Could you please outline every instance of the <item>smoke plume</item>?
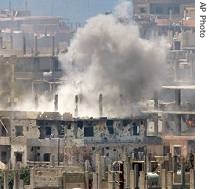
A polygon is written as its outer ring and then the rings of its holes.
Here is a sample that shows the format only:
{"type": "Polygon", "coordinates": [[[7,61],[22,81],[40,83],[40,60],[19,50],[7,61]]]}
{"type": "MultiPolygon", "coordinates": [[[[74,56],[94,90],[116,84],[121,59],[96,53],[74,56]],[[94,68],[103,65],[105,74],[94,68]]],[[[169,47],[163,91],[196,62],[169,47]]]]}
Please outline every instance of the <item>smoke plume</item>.
{"type": "MultiPolygon", "coordinates": [[[[139,102],[144,99],[152,99],[154,91],[159,90],[161,83],[165,79],[166,67],[165,56],[166,58],[166,46],[163,40],[152,41],[141,39],[138,26],[129,20],[129,3],[124,2],[117,7],[113,15],[99,15],[88,20],[85,26],[77,31],[66,54],[60,54],[59,56],[65,76],[62,79],[65,85],[61,85],[56,92],[58,95],[58,112],[69,112],[80,117],[84,116],[93,117],[99,116],[99,95],[102,94],[103,98],[101,104],[103,104],[103,116],[117,117],[134,116],[140,114],[139,102]],[[75,100],[75,99],[77,99],[77,106],[75,100]]],[[[33,94],[21,103],[17,105],[14,109],[21,110],[54,111],[53,100],[43,96],[39,96],[38,108],[35,104],[33,94]]]]}
{"type": "Polygon", "coordinates": [[[139,31],[137,25],[126,23],[126,24],[112,15],[99,15],[99,16],[89,19],[84,27],[84,28],[79,29],[72,41],[67,54],[59,56],[65,73],[65,85],[59,89],[60,101],[59,107],[67,110],[74,111],[74,96],[79,93],[80,97],[79,115],[88,116],[98,116],[98,97],[101,92],[103,94],[104,116],[127,116],[139,114],[138,103],[143,97],[152,97],[154,91],[159,89],[165,70],[165,49],[163,44],[159,41],[153,42],[139,38],[139,31]]]}

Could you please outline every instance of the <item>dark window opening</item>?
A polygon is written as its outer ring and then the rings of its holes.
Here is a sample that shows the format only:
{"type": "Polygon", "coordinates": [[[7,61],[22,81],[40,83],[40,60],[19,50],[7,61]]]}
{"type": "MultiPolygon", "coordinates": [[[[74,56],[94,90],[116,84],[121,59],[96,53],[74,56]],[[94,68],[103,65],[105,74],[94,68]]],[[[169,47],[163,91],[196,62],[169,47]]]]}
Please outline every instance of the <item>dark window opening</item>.
{"type": "Polygon", "coordinates": [[[60,125],[58,128],[58,134],[62,136],[64,136],[64,125],[60,125]]]}
{"type": "Polygon", "coordinates": [[[50,136],[52,132],[52,131],[51,127],[46,127],[45,130],[45,135],[50,136]]]}
{"type": "Polygon", "coordinates": [[[16,162],[22,162],[22,153],[18,152],[17,151],[15,155],[16,157],[16,162]]]}
{"type": "Polygon", "coordinates": [[[93,127],[87,126],[89,127],[85,127],[84,130],[84,137],[93,137],[94,136],[94,132],[93,127]]]}
{"type": "Polygon", "coordinates": [[[113,126],[113,120],[107,120],[106,123],[107,126],[113,126]]]}
{"type": "Polygon", "coordinates": [[[131,121],[129,120],[123,120],[123,126],[127,126],[131,121]]]}
{"type": "Polygon", "coordinates": [[[107,128],[109,132],[109,134],[114,134],[113,124],[113,120],[107,120],[106,122],[107,128]]]}
{"type": "Polygon", "coordinates": [[[78,126],[81,130],[83,127],[83,121],[78,121],[77,124],[77,128],[78,126]]]}
{"type": "Polygon", "coordinates": [[[109,150],[109,147],[106,147],[107,150],[109,150]]]}
{"type": "Polygon", "coordinates": [[[170,146],[163,146],[163,155],[165,156],[170,153],[170,146]]]}
{"type": "Polygon", "coordinates": [[[61,153],[59,155],[59,162],[63,162],[64,160],[64,155],[65,154],[61,153]]]}
{"type": "Polygon", "coordinates": [[[21,126],[17,126],[15,127],[16,131],[16,136],[23,136],[23,127],[21,126]]]}
{"type": "Polygon", "coordinates": [[[158,166],[158,162],[156,161],[151,161],[151,172],[155,172],[157,170],[158,166]]]}
{"type": "Polygon", "coordinates": [[[4,164],[6,162],[7,152],[3,151],[1,153],[1,160],[4,164]]]}
{"type": "Polygon", "coordinates": [[[181,147],[179,146],[174,146],[174,155],[177,156],[181,156],[181,147]]]}
{"type": "Polygon", "coordinates": [[[136,125],[136,123],[133,123],[133,135],[139,135],[139,126],[136,125]]]}
{"type": "Polygon", "coordinates": [[[140,173],[139,172],[144,170],[144,163],[143,162],[141,163],[132,163],[132,167],[134,171],[135,168],[136,172],[140,173]]]}
{"type": "Polygon", "coordinates": [[[71,129],[71,124],[68,124],[67,129],[71,129]]]}
{"type": "Polygon", "coordinates": [[[146,8],[145,7],[141,7],[140,9],[140,13],[146,13],[146,8]]]}
{"type": "Polygon", "coordinates": [[[50,153],[45,153],[43,157],[43,158],[45,162],[49,162],[50,160],[50,153]]]}
{"type": "Polygon", "coordinates": [[[53,58],[53,61],[54,71],[60,71],[59,68],[59,62],[57,58],[53,58]]]}
{"type": "Polygon", "coordinates": [[[104,148],[102,148],[101,153],[102,156],[104,156],[105,152],[104,148]]]}
{"type": "Polygon", "coordinates": [[[113,126],[107,126],[107,128],[109,132],[109,134],[114,134],[114,130],[113,126]]]}

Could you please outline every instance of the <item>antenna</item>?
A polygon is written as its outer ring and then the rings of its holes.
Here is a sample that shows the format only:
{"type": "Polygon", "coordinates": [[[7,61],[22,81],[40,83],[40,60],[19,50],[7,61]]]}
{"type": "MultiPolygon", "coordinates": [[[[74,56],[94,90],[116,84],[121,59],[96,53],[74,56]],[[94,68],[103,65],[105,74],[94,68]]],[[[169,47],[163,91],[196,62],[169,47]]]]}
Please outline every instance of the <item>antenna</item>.
{"type": "Polygon", "coordinates": [[[9,0],[9,13],[11,17],[12,13],[12,11],[11,8],[12,10],[11,5],[11,0],[9,0]]]}
{"type": "Polygon", "coordinates": [[[25,11],[29,10],[28,9],[28,0],[25,0],[25,11]]]}

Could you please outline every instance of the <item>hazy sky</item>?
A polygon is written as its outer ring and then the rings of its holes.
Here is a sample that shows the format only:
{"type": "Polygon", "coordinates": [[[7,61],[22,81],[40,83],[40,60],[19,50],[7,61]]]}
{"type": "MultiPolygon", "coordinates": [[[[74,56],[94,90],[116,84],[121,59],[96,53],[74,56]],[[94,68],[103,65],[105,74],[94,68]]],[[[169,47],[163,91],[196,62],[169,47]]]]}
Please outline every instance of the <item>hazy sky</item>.
{"type": "MultiPolygon", "coordinates": [[[[87,18],[96,15],[100,13],[104,13],[108,11],[112,11],[118,2],[123,1],[121,0],[27,0],[28,2],[28,9],[31,11],[32,15],[44,15],[63,16],[61,17],[70,19],[70,22],[80,22],[84,23],[87,18]]],[[[9,7],[9,1],[11,1],[11,4],[12,8],[17,9],[24,9],[26,0],[0,0],[0,9],[4,9],[9,7]]]]}

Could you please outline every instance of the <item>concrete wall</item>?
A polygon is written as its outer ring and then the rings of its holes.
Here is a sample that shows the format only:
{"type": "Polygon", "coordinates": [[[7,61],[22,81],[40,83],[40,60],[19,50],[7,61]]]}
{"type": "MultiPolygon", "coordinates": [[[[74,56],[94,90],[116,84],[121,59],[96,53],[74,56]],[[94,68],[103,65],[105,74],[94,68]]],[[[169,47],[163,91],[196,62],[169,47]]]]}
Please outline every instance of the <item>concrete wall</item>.
{"type": "Polygon", "coordinates": [[[36,124],[36,120],[32,120],[28,119],[30,120],[24,119],[26,120],[13,120],[12,123],[12,131],[11,135],[12,137],[16,137],[15,134],[16,130],[15,132],[15,127],[18,126],[22,126],[23,128],[23,136],[25,136],[27,138],[39,138],[40,133],[39,132],[38,128],[36,124]]]}

